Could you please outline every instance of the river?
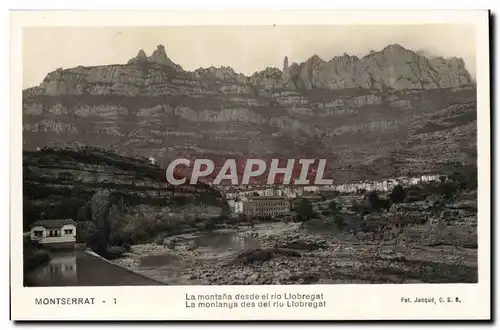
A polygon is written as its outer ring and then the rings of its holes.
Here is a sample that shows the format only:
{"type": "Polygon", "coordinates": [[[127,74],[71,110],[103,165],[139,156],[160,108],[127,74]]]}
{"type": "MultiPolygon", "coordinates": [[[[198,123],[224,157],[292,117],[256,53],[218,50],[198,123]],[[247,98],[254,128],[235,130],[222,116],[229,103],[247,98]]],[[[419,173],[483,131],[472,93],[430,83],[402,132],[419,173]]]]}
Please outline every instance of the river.
{"type": "Polygon", "coordinates": [[[29,274],[29,280],[37,286],[105,286],[162,285],[289,284],[401,283],[477,283],[477,249],[468,249],[451,246],[413,246],[409,248],[394,241],[368,244],[358,240],[344,240],[342,235],[330,235],[302,229],[298,223],[267,223],[248,227],[242,226],[232,229],[186,234],[168,238],[165,244],[145,244],[132,246],[132,250],[120,258],[110,262],[84,252],[69,252],[52,255],[50,263],[29,274]],[[241,262],[242,252],[251,252],[260,248],[274,253],[270,258],[256,264],[241,262]],[[283,254],[277,250],[278,245],[282,251],[295,251],[297,255],[283,254]]]}
{"type": "Polygon", "coordinates": [[[206,232],[187,235],[181,235],[176,237],[182,242],[193,242],[195,247],[194,255],[190,254],[185,254],[170,250],[162,251],[160,246],[158,253],[138,257],[139,264],[136,270],[141,273],[165,283],[173,285],[179,285],[200,284],[198,280],[194,280],[186,275],[186,270],[190,268],[200,260],[230,260],[242,251],[247,250],[257,249],[261,247],[261,243],[257,238],[251,237],[241,237],[237,232],[231,231],[219,231],[215,232],[206,232]]]}
{"type": "Polygon", "coordinates": [[[100,258],[81,251],[69,251],[65,252],[51,253],[51,260],[45,265],[36,269],[26,277],[32,286],[52,287],[55,286],[108,286],[159,285],[160,283],[144,276],[118,266],[100,258]]]}
{"type": "MultiPolygon", "coordinates": [[[[145,256],[140,258],[140,265],[138,272],[149,275],[162,274],[163,283],[158,282],[138,273],[134,272],[82,251],[66,251],[62,252],[51,253],[51,259],[48,264],[38,268],[32,272],[27,277],[32,286],[112,286],[135,285],[156,285],[166,283],[173,284],[188,284],[182,282],[182,274],[187,267],[193,264],[189,261],[181,258],[173,253],[167,253],[145,256]]],[[[207,232],[199,234],[183,235],[178,237],[190,241],[194,241],[197,247],[197,254],[204,259],[228,257],[243,249],[259,248],[259,240],[240,237],[233,232],[207,232]]]]}

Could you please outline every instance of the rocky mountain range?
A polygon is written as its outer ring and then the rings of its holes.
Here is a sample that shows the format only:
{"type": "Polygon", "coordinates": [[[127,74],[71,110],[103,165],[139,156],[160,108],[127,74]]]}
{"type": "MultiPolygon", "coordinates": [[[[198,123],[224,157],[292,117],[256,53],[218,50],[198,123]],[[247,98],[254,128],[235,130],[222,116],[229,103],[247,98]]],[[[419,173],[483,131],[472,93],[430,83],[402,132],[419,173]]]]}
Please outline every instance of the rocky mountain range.
{"type": "Polygon", "coordinates": [[[23,147],[27,150],[52,146],[78,146],[87,145],[119,151],[132,156],[153,157],[164,164],[177,157],[209,157],[216,159],[253,156],[273,158],[328,158],[330,170],[339,181],[399,175],[409,171],[423,173],[440,171],[451,164],[471,164],[476,160],[476,95],[474,82],[460,58],[427,57],[398,45],[390,45],[379,51],[373,51],[361,58],[345,54],[327,61],[315,55],[302,63],[289,63],[285,56],[282,69],[268,67],[247,77],[228,67],[211,67],[187,71],[168,57],[165,47],[160,46],[149,56],[142,50],[125,64],[59,69],[49,73],[40,85],[23,91],[23,147]]]}

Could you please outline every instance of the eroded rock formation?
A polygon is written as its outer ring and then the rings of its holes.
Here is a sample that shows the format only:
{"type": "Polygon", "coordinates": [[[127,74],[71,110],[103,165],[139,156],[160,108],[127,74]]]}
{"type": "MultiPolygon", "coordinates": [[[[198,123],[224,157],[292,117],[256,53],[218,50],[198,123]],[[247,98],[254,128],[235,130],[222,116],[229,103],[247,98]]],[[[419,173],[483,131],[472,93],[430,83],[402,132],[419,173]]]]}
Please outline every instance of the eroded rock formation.
{"type": "Polygon", "coordinates": [[[279,157],[295,157],[306,155],[328,157],[338,176],[363,174],[366,168],[383,168],[387,177],[390,159],[398,158],[397,171],[415,169],[428,172],[451,157],[460,162],[469,162],[475,158],[475,130],[476,110],[474,85],[462,59],[430,58],[397,45],[391,45],[360,58],[346,54],[326,61],[315,55],[303,63],[289,63],[285,56],[282,70],[270,67],[248,76],[236,72],[230,67],[211,67],[187,71],[170,59],[165,48],[160,45],[149,56],[142,50],[126,64],[58,69],[48,74],[40,85],[23,91],[23,116],[24,148],[33,149],[49,145],[60,146],[90,145],[115,149],[132,155],[150,157],[166,162],[173,157],[203,155],[263,155],[279,157]],[[355,166],[360,171],[346,170],[348,166],[355,166]]]}

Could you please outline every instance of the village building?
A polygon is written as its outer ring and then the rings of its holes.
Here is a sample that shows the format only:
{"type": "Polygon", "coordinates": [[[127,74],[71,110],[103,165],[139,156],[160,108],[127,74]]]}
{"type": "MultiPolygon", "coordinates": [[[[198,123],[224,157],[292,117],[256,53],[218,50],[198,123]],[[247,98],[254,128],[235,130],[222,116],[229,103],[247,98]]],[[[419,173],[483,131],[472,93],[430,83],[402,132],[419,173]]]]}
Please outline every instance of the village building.
{"type": "Polygon", "coordinates": [[[242,207],[243,214],[247,216],[267,217],[287,215],[290,213],[290,203],[287,198],[279,196],[273,196],[269,197],[263,196],[255,196],[243,202],[242,207]]]}
{"type": "Polygon", "coordinates": [[[76,222],[71,219],[52,219],[50,220],[40,220],[35,222],[31,227],[30,236],[31,240],[39,243],[48,247],[59,248],[74,248],[76,240],[76,222]]]}
{"type": "Polygon", "coordinates": [[[307,186],[303,188],[303,191],[306,192],[317,193],[319,191],[319,187],[317,186],[307,186]]]}
{"type": "MultiPolygon", "coordinates": [[[[242,200],[238,201],[237,200],[234,204],[234,212],[235,214],[239,214],[243,213],[243,207],[244,201],[242,200]]],[[[246,197],[245,200],[246,202],[246,197]]]]}

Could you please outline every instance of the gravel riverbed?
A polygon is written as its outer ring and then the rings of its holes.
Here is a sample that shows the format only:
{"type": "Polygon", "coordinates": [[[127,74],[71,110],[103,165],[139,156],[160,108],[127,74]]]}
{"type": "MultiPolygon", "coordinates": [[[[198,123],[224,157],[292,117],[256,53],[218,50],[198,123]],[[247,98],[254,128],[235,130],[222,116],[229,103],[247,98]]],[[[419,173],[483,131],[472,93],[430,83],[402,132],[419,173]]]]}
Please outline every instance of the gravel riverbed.
{"type": "Polygon", "coordinates": [[[464,248],[444,245],[437,246],[399,245],[393,241],[370,244],[358,240],[309,232],[301,228],[300,223],[270,223],[256,225],[252,227],[237,227],[233,230],[222,230],[206,233],[202,232],[166,238],[163,245],[145,244],[132,246],[131,251],[122,257],[111,262],[169,285],[201,285],[302,284],[327,284],[340,283],[344,284],[379,283],[452,283],[477,282],[477,249],[464,248]]]}

